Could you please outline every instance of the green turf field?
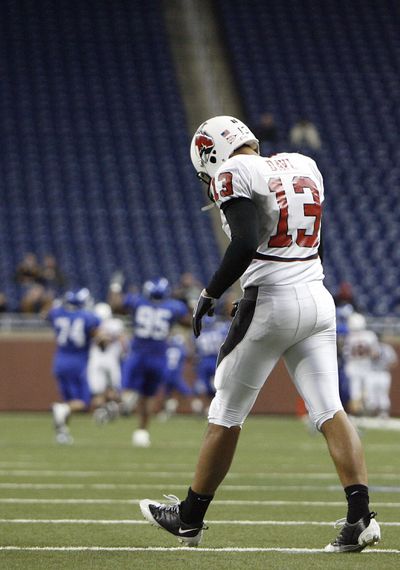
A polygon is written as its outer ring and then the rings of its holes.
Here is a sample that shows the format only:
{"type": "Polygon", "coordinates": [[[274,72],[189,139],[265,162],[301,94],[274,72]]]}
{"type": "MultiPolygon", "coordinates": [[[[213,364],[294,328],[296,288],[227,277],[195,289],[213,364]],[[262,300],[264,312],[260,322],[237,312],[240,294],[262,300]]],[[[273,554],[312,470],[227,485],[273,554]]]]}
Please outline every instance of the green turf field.
{"type": "Polygon", "coordinates": [[[106,426],[95,426],[90,416],[74,417],[71,426],[75,442],[71,447],[59,447],[53,441],[50,414],[4,414],[0,415],[0,569],[134,569],[243,569],[340,569],[400,569],[400,453],[399,432],[367,430],[362,434],[369,465],[374,509],[378,511],[383,537],[381,544],[358,554],[329,555],[320,551],[336,534],[331,523],[345,515],[344,501],[321,435],[311,435],[300,421],[293,418],[251,417],[245,425],[232,469],[207,514],[208,529],[198,549],[181,548],[172,536],[151,526],[143,520],[138,505],[140,498],[162,499],[163,493],[184,496],[190,480],[201,438],[205,428],[205,420],[191,417],[179,417],[164,423],[154,420],[151,430],[153,445],[148,449],[134,449],[129,442],[136,418],[122,419],[106,426]]]}

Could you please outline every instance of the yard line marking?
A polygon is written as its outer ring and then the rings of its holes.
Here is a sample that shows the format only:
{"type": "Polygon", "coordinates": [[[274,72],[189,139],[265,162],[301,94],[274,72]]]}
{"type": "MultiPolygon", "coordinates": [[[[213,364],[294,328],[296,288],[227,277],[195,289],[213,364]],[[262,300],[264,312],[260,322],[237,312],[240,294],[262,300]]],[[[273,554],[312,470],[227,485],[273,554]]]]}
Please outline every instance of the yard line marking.
{"type": "MultiPolygon", "coordinates": [[[[52,524],[56,525],[69,524],[100,525],[148,525],[148,521],[140,519],[86,519],[0,519],[0,524],[52,524]]],[[[265,520],[254,521],[250,520],[206,520],[205,523],[212,525],[226,525],[249,526],[333,526],[335,522],[329,521],[287,521],[265,520]]],[[[400,522],[380,522],[380,526],[391,526],[396,527],[400,526],[400,522]]]]}
{"type": "MultiPolygon", "coordinates": [[[[138,489],[152,489],[165,491],[167,484],[150,484],[120,483],[26,483],[0,482],[0,489],[87,489],[108,490],[129,489],[133,490],[138,489]]],[[[234,485],[222,484],[221,490],[230,491],[289,491],[312,491],[314,494],[316,491],[333,492],[343,491],[342,487],[338,485],[319,486],[311,485],[234,485]]],[[[400,493],[400,486],[384,486],[370,485],[370,490],[375,492],[396,493],[400,493]]],[[[187,490],[187,484],[181,484],[167,483],[168,488],[187,490]]]]}
{"type": "MultiPolygon", "coordinates": [[[[264,553],[273,552],[293,554],[325,553],[323,549],[270,547],[272,548],[246,547],[217,547],[213,548],[201,547],[196,548],[174,547],[110,547],[88,546],[39,547],[29,547],[11,546],[0,546],[0,551],[30,551],[71,552],[166,552],[175,552],[195,554],[199,554],[203,552],[220,553],[264,553]]],[[[359,554],[363,555],[370,554],[400,554],[400,550],[394,549],[384,549],[376,548],[374,549],[365,549],[359,554]]]]}
{"type": "MultiPolygon", "coordinates": [[[[22,477],[26,476],[55,477],[64,477],[69,478],[80,477],[84,478],[109,476],[114,477],[132,476],[155,477],[163,478],[172,477],[191,477],[193,473],[189,472],[161,471],[148,471],[120,470],[116,471],[110,470],[65,470],[43,469],[0,469],[0,476],[13,476],[22,477]]],[[[253,478],[258,479],[258,478],[267,479],[271,478],[286,479],[301,477],[302,479],[319,480],[324,480],[337,479],[336,473],[306,473],[292,472],[280,473],[276,472],[238,473],[233,472],[227,475],[227,479],[253,478]]],[[[378,479],[398,480],[398,473],[383,472],[369,475],[378,479]]]]}
{"type": "MultiPolygon", "coordinates": [[[[43,499],[39,498],[22,498],[14,497],[12,498],[0,498],[0,504],[139,504],[141,499],[117,499],[109,498],[95,499],[73,498],[47,498],[43,499]]],[[[344,501],[299,501],[277,500],[217,500],[212,501],[214,505],[235,506],[296,506],[325,507],[343,507],[344,501]]],[[[400,502],[373,502],[374,507],[400,508],[400,502]]]]}

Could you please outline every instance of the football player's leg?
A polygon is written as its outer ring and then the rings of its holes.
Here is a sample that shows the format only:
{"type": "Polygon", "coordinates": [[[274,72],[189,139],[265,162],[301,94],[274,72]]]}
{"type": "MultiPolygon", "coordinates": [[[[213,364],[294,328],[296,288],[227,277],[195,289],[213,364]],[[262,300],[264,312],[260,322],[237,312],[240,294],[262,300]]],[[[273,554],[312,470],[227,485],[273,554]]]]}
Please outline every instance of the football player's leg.
{"type": "Polygon", "coordinates": [[[121,394],[121,415],[128,416],[132,413],[136,406],[139,395],[139,391],[144,382],[142,356],[137,353],[132,353],[123,363],[122,367],[121,394]]]}
{"type": "Polygon", "coordinates": [[[347,374],[349,379],[349,391],[350,395],[349,406],[349,413],[356,415],[361,415],[363,411],[363,396],[362,379],[357,362],[350,362],[345,368],[347,374]]]}
{"type": "Polygon", "coordinates": [[[109,380],[108,385],[110,389],[117,393],[121,392],[121,364],[118,358],[113,357],[108,359],[107,366],[108,378],[109,380]]]}
{"type": "Polygon", "coordinates": [[[60,431],[66,431],[67,422],[71,413],[71,409],[68,403],[70,399],[70,390],[69,392],[70,380],[69,375],[58,368],[54,371],[56,375],[58,387],[63,402],[53,402],[52,407],[53,423],[56,433],[60,431]]]}
{"type": "Polygon", "coordinates": [[[311,419],[326,438],[329,450],[336,467],[340,479],[344,487],[357,483],[366,484],[366,468],[362,446],[356,431],[343,410],[339,394],[336,349],[334,326],[312,336],[298,343],[286,351],[285,356],[286,364],[298,390],[305,402],[311,419]]]}
{"type": "Polygon", "coordinates": [[[284,358],[286,365],[299,393],[305,402],[311,420],[315,425],[319,430],[325,420],[333,418],[336,412],[343,409],[340,397],[339,389],[335,329],[333,325],[326,330],[321,331],[296,343],[285,352],[284,358]]]}
{"type": "Polygon", "coordinates": [[[209,426],[201,450],[192,486],[193,491],[202,494],[212,495],[224,478],[231,464],[242,425],[254,404],[259,392],[283,351],[282,341],[274,342],[273,335],[269,336],[264,320],[269,316],[263,305],[256,312],[256,307],[248,303],[245,310],[240,311],[235,318],[239,325],[231,328],[220,356],[220,360],[215,375],[215,383],[216,393],[209,410],[209,426]]]}
{"type": "Polygon", "coordinates": [[[373,371],[369,371],[364,373],[364,385],[363,396],[364,408],[368,415],[374,416],[378,414],[379,406],[380,392],[379,379],[379,372],[373,371]]]}
{"type": "Polygon", "coordinates": [[[163,383],[166,378],[166,359],[164,355],[156,355],[152,354],[147,356],[147,359],[144,376],[144,381],[140,392],[140,396],[138,402],[137,410],[139,418],[139,429],[147,429],[151,417],[153,405],[154,397],[163,384],[163,383]]]}
{"type": "Polygon", "coordinates": [[[106,364],[104,352],[97,346],[93,346],[90,351],[87,369],[87,376],[91,397],[91,406],[94,411],[106,402],[106,393],[108,382],[107,370],[105,364],[106,364]]]}
{"type": "Polygon", "coordinates": [[[378,408],[379,414],[383,417],[388,417],[390,413],[391,401],[390,397],[391,381],[391,373],[387,371],[380,371],[379,374],[379,379],[378,383],[379,387],[377,391],[378,395],[378,408]]]}
{"type": "Polygon", "coordinates": [[[285,353],[285,361],[299,391],[303,396],[310,415],[318,429],[322,432],[327,442],[328,448],[346,495],[348,506],[347,519],[338,537],[324,549],[328,552],[358,551],[379,541],[380,534],[379,527],[374,518],[376,513],[370,513],[369,506],[367,469],[362,445],[359,436],[343,409],[339,396],[336,361],[336,345],[334,341],[334,326],[298,343],[285,353]]]}
{"type": "Polygon", "coordinates": [[[82,363],[82,367],[73,379],[71,379],[70,392],[70,399],[69,404],[72,412],[79,412],[87,410],[90,403],[90,391],[87,376],[87,372],[86,363],[82,363]]]}
{"type": "Polygon", "coordinates": [[[107,375],[107,387],[105,392],[106,400],[106,408],[111,420],[115,419],[119,414],[119,407],[121,400],[121,364],[119,358],[112,355],[108,359],[107,366],[105,371],[107,375]]]}

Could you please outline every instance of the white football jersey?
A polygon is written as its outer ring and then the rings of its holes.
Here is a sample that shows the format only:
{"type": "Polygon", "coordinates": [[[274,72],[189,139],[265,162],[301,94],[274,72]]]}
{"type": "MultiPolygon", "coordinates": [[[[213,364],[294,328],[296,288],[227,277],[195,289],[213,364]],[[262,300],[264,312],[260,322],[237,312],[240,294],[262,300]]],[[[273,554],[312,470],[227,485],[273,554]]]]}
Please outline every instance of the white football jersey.
{"type": "MultiPolygon", "coordinates": [[[[298,153],[281,153],[270,157],[262,157],[254,155],[239,154],[226,161],[217,172],[211,187],[216,203],[220,208],[223,203],[232,199],[242,197],[251,199],[257,206],[259,220],[260,238],[256,256],[241,278],[242,288],[252,285],[290,285],[296,283],[324,279],[321,261],[318,255],[322,206],[324,199],[324,190],[322,176],[314,160],[298,153]]],[[[221,209],[221,218],[224,231],[230,239],[230,228],[221,209]]]]}
{"type": "Polygon", "coordinates": [[[373,361],[373,369],[377,371],[389,371],[398,361],[397,354],[393,346],[386,343],[379,343],[379,353],[373,361]]]}
{"type": "Polygon", "coordinates": [[[124,324],[122,320],[118,318],[111,317],[104,320],[101,323],[98,330],[100,337],[105,338],[108,342],[106,347],[102,354],[102,358],[104,358],[108,355],[112,355],[113,358],[120,358],[123,351],[123,343],[120,341],[124,333],[124,324]]]}
{"type": "Polygon", "coordinates": [[[346,339],[344,349],[344,354],[347,364],[353,363],[364,370],[368,370],[372,369],[373,361],[379,354],[379,342],[377,336],[373,331],[365,330],[355,331],[349,333],[346,339]]]}
{"type": "Polygon", "coordinates": [[[102,321],[99,327],[99,332],[104,334],[106,336],[112,341],[116,341],[120,338],[124,331],[124,324],[122,320],[117,318],[109,318],[102,321]]]}

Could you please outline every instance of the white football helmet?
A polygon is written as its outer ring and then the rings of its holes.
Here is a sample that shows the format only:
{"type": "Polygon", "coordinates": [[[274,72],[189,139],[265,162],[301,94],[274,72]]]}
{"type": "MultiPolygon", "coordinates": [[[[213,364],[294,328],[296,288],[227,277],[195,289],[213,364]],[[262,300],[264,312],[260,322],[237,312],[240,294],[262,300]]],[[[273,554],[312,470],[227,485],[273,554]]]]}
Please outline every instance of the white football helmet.
{"type": "Polygon", "coordinates": [[[349,330],[353,332],[365,330],[367,325],[365,317],[361,314],[355,312],[350,315],[349,315],[347,323],[349,330]]]}
{"type": "Polygon", "coordinates": [[[94,313],[102,320],[104,320],[108,319],[112,317],[112,310],[109,304],[108,304],[104,302],[100,302],[95,305],[94,309],[94,313]]]}
{"type": "Polygon", "coordinates": [[[216,116],[201,124],[196,131],[191,142],[191,160],[199,178],[208,184],[214,176],[219,167],[231,156],[233,152],[246,143],[259,154],[259,141],[246,125],[236,118],[229,116],[216,116]]]}

